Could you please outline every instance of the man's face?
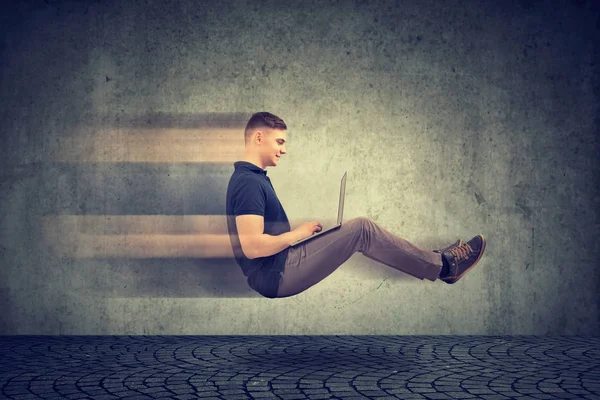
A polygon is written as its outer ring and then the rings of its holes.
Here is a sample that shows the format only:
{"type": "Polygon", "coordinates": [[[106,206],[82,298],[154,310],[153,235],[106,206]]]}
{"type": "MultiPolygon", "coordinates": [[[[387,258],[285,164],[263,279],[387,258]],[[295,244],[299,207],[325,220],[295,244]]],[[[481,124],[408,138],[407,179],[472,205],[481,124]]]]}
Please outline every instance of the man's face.
{"type": "Polygon", "coordinates": [[[278,165],[281,156],[286,153],[285,147],[287,140],[286,130],[270,129],[266,131],[265,139],[263,143],[261,152],[265,165],[270,165],[274,166],[278,165]]]}

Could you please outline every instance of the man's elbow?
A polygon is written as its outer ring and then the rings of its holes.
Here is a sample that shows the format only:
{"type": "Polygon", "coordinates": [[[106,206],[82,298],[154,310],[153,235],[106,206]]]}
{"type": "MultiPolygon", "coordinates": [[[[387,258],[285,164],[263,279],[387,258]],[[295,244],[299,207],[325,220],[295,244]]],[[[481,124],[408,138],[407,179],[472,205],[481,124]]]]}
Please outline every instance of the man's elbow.
{"type": "Polygon", "coordinates": [[[256,257],[252,252],[248,251],[244,251],[244,256],[245,254],[246,258],[251,259],[257,258],[256,257]]]}
{"type": "Polygon", "coordinates": [[[250,249],[252,248],[249,246],[240,246],[243,254],[245,258],[251,259],[255,258],[250,249]]]}
{"type": "Polygon", "coordinates": [[[246,246],[242,246],[242,249],[245,256],[249,259],[254,259],[258,257],[257,250],[258,246],[256,242],[258,241],[256,240],[252,242],[254,243],[247,244],[246,246]]]}

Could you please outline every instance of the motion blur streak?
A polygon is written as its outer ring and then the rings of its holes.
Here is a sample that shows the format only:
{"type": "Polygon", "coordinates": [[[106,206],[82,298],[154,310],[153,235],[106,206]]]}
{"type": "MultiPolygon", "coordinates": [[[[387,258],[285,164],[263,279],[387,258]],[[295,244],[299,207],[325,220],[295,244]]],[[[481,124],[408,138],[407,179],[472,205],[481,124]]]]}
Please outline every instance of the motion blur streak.
{"type": "Polygon", "coordinates": [[[132,258],[167,258],[188,257],[211,258],[228,258],[233,256],[226,225],[226,217],[220,215],[208,216],[126,215],[103,215],[99,216],[60,215],[42,217],[42,227],[45,244],[56,256],[68,258],[100,258],[109,257],[132,258]]]}
{"type": "Polygon", "coordinates": [[[89,163],[101,162],[196,163],[231,163],[242,158],[244,153],[243,127],[239,128],[151,128],[113,129],[94,131],[82,127],[79,135],[71,137],[63,137],[58,140],[55,148],[50,153],[50,160],[56,162],[80,162],[89,163]]]}

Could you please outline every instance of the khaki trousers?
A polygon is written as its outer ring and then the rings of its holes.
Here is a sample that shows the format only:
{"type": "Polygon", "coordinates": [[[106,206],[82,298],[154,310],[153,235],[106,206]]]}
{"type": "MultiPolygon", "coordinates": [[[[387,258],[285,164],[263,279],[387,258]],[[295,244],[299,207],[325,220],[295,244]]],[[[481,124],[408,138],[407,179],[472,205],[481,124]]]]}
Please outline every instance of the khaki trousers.
{"type": "Polygon", "coordinates": [[[426,278],[434,282],[438,277],[442,268],[441,254],[431,251],[421,249],[413,245],[406,240],[395,235],[381,227],[369,218],[363,217],[358,217],[345,222],[339,228],[296,246],[290,247],[278,289],[277,297],[289,297],[304,291],[327,277],[352,256],[357,251],[371,259],[406,273],[422,280],[426,278]]]}

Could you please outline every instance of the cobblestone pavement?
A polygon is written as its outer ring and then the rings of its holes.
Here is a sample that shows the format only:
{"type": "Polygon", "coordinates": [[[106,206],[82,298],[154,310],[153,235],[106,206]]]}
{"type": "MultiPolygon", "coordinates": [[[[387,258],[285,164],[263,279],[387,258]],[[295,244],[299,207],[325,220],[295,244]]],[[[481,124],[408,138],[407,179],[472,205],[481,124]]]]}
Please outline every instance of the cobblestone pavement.
{"type": "Polygon", "coordinates": [[[290,399],[490,399],[600,399],[600,337],[549,336],[0,336],[0,397],[10,399],[54,398],[68,399],[290,399]]]}

